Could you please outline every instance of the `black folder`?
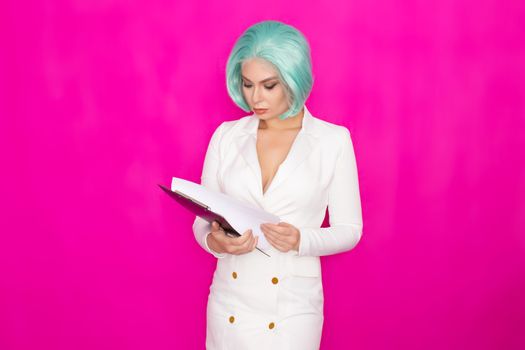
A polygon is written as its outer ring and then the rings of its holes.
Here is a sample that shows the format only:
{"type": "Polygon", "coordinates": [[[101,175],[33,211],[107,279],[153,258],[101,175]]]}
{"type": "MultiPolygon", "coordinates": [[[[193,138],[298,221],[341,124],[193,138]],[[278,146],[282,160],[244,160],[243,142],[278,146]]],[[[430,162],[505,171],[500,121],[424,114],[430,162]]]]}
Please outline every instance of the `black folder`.
{"type": "MultiPolygon", "coordinates": [[[[211,224],[213,221],[217,221],[226,234],[235,238],[242,235],[234,229],[228,222],[224,217],[212,211],[209,207],[202,203],[181,192],[176,190],[172,190],[163,185],[159,184],[157,185],[171,197],[184,207],[196,215],[205,220],[211,224]]],[[[268,254],[258,248],[255,248],[264,254],[268,256],[268,254]]]]}

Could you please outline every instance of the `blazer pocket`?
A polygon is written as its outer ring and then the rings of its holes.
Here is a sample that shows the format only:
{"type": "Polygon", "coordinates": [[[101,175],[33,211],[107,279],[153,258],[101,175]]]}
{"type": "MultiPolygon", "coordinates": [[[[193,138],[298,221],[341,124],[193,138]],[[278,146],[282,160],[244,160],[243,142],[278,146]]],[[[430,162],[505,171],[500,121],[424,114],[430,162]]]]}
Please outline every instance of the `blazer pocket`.
{"type": "Polygon", "coordinates": [[[298,276],[309,277],[319,277],[321,274],[321,270],[320,259],[317,257],[297,257],[292,260],[292,267],[291,271],[292,275],[298,276]]]}

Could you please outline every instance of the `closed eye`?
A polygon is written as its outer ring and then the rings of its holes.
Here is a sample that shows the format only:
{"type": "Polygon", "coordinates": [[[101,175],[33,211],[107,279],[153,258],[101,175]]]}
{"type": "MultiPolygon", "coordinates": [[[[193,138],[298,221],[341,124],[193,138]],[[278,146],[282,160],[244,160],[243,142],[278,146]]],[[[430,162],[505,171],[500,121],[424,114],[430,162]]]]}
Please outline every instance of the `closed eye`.
{"type": "MultiPolygon", "coordinates": [[[[270,90],[274,88],[277,84],[276,82],[275,84],[271,85],[265,85],[264,87],[268,90],[270,90]]],[[[253,86],[250,84],[244,84],[242,85],[246,88],[250,88],[253,86]]]]}

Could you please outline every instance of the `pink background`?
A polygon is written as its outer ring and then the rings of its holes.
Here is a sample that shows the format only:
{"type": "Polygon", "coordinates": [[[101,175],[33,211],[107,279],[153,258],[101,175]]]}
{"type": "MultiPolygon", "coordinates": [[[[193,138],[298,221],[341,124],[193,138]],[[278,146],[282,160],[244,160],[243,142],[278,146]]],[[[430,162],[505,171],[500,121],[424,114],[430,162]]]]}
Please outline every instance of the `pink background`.
{"type": "Polygon", "coordinates": [[[170,184],[171,175],[199,181],[203,158],[211,133],[222,122],[246,115],[230,101],[225,88],[225,62],[235,40],[249,25],[264,19],[280,19],[295,26],[307,36],[312,48],[315,84],[307,104],[315,116],[351,129],[359,168],[365,234],[353,252],[322,258],[326,303],[322,349],[525,349],[525,58],[524,1],[341,1],[305,6],[304,1],[187,2],[157,1],[9,1],[0,4],[0,152],[1,156],[0,247],[0,349],[204,349],[205,305],[215,259],[196,245],[190,228],[194,218],[161,192],[156,183],[170,184]]]}

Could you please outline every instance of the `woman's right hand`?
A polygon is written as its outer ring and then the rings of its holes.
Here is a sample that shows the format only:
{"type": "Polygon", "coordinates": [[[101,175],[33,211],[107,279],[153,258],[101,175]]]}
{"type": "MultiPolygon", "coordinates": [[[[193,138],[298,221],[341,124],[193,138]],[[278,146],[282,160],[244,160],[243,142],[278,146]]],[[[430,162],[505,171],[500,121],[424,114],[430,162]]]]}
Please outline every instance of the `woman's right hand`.
{"type": "Polygon", "coordinates": [[[258,237],[254,237],[251,229],[246,231],[240,237],[233,237],[227,236],[217,221],[213,221],[211,231],[207,238],[208,247],[212,250],[218,253],[228,253],[234,255],[241,255],[253,251],[257,245],[258,237]]]}

